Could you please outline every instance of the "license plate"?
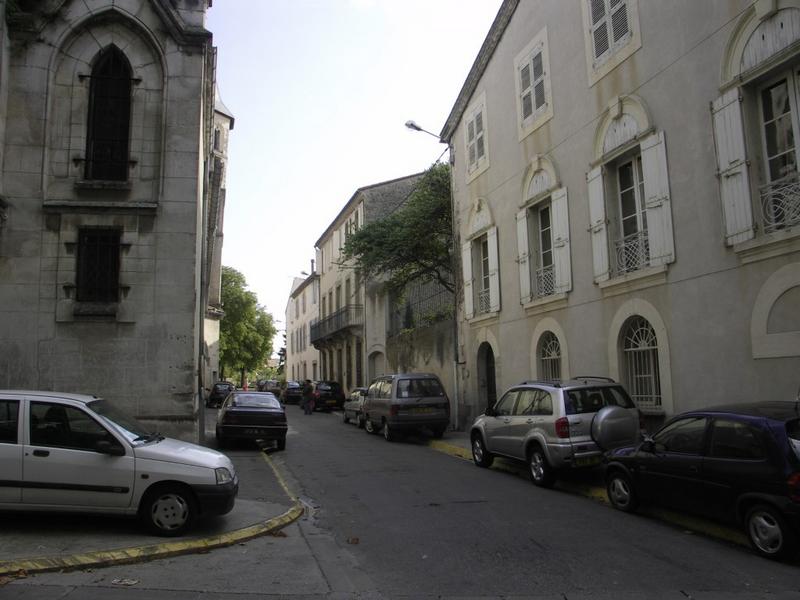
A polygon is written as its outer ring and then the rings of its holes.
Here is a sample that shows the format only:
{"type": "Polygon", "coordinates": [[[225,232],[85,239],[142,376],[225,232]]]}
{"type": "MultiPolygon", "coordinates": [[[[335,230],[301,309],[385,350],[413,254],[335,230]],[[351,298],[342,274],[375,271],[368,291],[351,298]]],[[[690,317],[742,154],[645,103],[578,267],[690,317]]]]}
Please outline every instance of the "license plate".
{"type": "Polygon", "coordinates": [[[248,428],[244,430],[245,434],[250,434],[255,435],[264,433],[263,429],[252,428],[248,428]]]}
{"type": "Polygon", "coordinates": [[[573,462],[574,466],[578,467],[593,466],[599,464],[601,461],[601,456],[596,456],[584,457],[576,458],[573,462]]]}
{"type": "Polygon", "coordinates": [[[427,407],[416,407],[413,412],[416,414],[427,414],[435,412],[433,408],[427,407]]]}

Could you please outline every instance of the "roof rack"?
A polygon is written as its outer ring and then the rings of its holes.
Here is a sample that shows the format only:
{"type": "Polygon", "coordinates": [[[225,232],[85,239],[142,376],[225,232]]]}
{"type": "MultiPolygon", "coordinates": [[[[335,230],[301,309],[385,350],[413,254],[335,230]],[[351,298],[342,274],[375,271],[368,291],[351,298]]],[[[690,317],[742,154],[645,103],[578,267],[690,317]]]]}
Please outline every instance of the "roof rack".
{"type": "Polygon", "coordinates": [[[526,380],[522,381],[519,385],[542,384],[550,385],[554,387],[561,387],[561,380],[555,380],[541,379],[539,380],[526,380]]]}
{"type": "Polygon", "coordinates": [[[603,376],[585,375],[577,375],[572,377],[572,379],[577,380],[585,380],[592,379],[605,381],[615,383],[617,382],[612,378],[603,376]]]}

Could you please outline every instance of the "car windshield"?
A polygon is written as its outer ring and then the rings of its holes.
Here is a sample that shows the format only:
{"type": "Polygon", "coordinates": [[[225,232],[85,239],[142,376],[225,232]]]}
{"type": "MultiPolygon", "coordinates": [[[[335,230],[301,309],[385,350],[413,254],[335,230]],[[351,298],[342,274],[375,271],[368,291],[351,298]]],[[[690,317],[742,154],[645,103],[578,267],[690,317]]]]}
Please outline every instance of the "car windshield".
{"type": "Polygon", "coordinates": [[[620,406],[624,408],[634,408],[634,404],[623,388],[619,387],[588,387],[568,391],[565,401],[565,411],[567,415],[592,413],[596,412],[606,406],[620,406]]]}
{"type": "Polygon", "coordinates": [[[119,432],[127,438],[130,442],[141,441],[150,441],[160,437],[158,433],[152,432],[134,418],[126,413],[122,410],[103,399],[99,399],[86,404],[92,411],[114,424],[119,432]]]}
{"type": "Polygon", "coordinates": [[[291,381],[287,383],[287,388],[300,388],[299,383],[292,381],[291,381]]]}
{"type": "Polygon", "coordinates": [[[217,391],[224,391],[232,389],[233,386],[230,384],[215,384],[214,386],[214,390],[217,391]]]}
{"type": "Polygon", "coordinates": [[[233,406],[247,408],[279,408],[281,407],[280,403],[272,393],[261,393],[259,394],[236,395],[232,403],[233,406]]]}
{"type": "Polygon", "coordinates": [[[403,398],[413,398],[439,396],[443,396],[444,392],[439,381],[432,378],[427,378],[423,379],[402,379],[398,381],[397,388],[398,397],[403,398]]]}
{"type": "Polygon", "coordinates": [[[321,383],[317,386],[319,390],[328,391],[332,390],[334,387],[333,385],[326,383],[321,383]]]}

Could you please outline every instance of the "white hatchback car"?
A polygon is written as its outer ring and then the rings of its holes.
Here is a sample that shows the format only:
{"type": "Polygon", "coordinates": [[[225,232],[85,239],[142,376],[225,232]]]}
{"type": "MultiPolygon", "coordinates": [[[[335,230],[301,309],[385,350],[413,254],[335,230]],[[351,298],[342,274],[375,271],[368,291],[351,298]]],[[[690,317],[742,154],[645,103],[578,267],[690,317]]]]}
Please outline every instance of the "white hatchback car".
{"type": "Polygon", "coordinates": [[[232,462],[222,453],[190,443],[168,438],[152,432],[107,401],[93,396],[40,391],[0,390],[0,510],[88,512],[138,516],[153,533],[166,536],[180,535],[187,531],[199,515],[223,515],[233,508],[238,488],[238,480],[232,462]]]}

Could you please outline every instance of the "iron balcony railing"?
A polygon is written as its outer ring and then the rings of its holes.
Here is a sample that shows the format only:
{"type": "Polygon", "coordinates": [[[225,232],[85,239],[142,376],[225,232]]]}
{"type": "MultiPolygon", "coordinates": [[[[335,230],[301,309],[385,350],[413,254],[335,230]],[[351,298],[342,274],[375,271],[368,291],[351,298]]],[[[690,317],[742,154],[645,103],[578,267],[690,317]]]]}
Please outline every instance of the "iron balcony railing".
{"type": "Polygon", "coordinates": [[[320,340],[322,340],[348,328],[363,326],[364,322],[364,309],[363,305],[357,304],[349,304],[324,318],[313,321],[310,326],[310,340],[312,344],[320,340]]]}
{"type": "Polygon", "coordinates": [[[617,265],[617,271],[621,274],[632,272],[643,268],[649,266],[649,242],[647,230],[643,230],[629,235],[615,242],[617,265]]]}
{"type": "Polygon", "coordinates": [[[535,292],[537,297],[545,297],[553,294],[555,289],[555,278],[554,267],[553,265],[549,265],[536,270],[536,288],[535,292]]]}
{"type": "Polygon", "coordinates": [[[800,177],[797,172],[793,174],[760,187],[761,206],[765,233],[768,233],[791,227],[800,223],[800,177]]]}
{"type": "Polygon", "coordinates": [[[490,312],[491,308],[490,294],[490,290],[488,288],[479,290],[477,295],[478,297],[478,313],[482,314],[490,312]]]}

